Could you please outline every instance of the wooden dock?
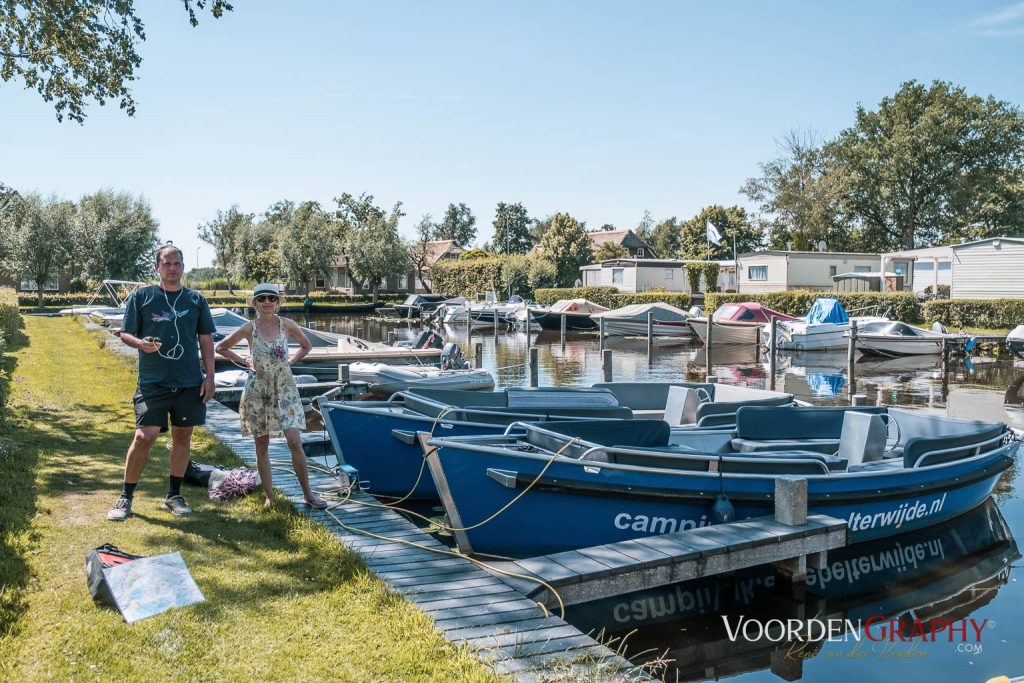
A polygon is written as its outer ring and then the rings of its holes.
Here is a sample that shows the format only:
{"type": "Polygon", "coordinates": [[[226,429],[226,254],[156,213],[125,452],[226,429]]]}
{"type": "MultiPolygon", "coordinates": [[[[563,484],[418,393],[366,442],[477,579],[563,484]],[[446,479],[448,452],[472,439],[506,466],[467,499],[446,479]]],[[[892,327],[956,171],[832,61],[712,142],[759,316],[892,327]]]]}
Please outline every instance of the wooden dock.
{"type": "MultiPolygon", "coordinates": [[[[771,563],[792,580],[803,581],[807,566],[820,567],[826,551],[845,546],[847,542],[847,525],[845,521],[822,515],[811,515],[800,525],[784,524],[770,516],[666,534],[503,563],[502,569],[542,579],[556,591],[564,604],[569,605],[611,597],[771,563]]],[[[503,579],[526,595],[552,607],[558,605],[558,599],[549,589],[536,583],[517,579],[503,579]]]]}
{"type": "MultiPolygon", "coordinates": [[[[573,670],[575,678],[586,680],[650,680],[643,671],[584,633],[543,609],[537,602],[464,557],[451,554],[437,539],[392,510],[363,506],[359,502],[376,502],[370,496],[356,491],[351,502],[332,509],[332,514],[303,505],[301,489],[293,476],[275,472],[275,487],[286,494],[302,514],[326,527],[396,591],[432,617],[436,626],[449,641],[470,647],[496,671],[526,682],[554,673],[573,670]],[[374,538],[359,531],[372,533],[387,538],[374,538]]],[[[206,427],[250,466],[255,467],[254,439],[241,436],[237,414],[216,401],[209,402],[206,427]]],[[[311,470],[310,481],[312,488],[326,491],[340,486],[338,478],[311,470]]],[[[270,446],[270,458],[287,460],[290,456],[284,440],[274,439],[270,446]]]]}

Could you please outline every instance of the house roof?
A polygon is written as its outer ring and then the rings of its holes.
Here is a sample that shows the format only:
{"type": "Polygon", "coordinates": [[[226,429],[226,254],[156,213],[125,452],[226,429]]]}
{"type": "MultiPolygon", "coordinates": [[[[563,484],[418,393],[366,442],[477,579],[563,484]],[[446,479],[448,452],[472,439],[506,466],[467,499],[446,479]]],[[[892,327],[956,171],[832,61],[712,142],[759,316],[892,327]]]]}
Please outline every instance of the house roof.
{"type": "Polygon", "coordinates": [[[458,245],[454,240],[436,240],[426,242],[426,246],[428,258],[428,263],[431,265],[448,255],[457,255],[466,250],[458,245]]]}
{"type": "Polygon", "coordinates": [[[955,250],[966,247],[987,243],[999,241],[1001,242],[1024,243],[1024,239],[1020,238],[1006,237],[994,237],[953,245],[951,245],[950,249],[955,250]]]}
{"type": "Polygon", "coordinates": [[[746,258],[766,255],[775,256],[796,256],[825,258],[840,257],[879,258],[880,254],[874,253],[850,252],[840,252],[798,251],[774,250],[764,250],[760,251],[743,253],[738,255],[739,258],[746,258]]]}
{"type": "Polygon", "coordinates": [[[652,258],[658,258],[651,245],[637,236],[631,229],[623,229],[619,230],[608,230],[588,231],[587,233],[593,243],[595,251],[603,245],[609,243],[620,245],[628,249],[634,249],[641,248],[645,249],[645,254],[649,253],[652,258]]]}

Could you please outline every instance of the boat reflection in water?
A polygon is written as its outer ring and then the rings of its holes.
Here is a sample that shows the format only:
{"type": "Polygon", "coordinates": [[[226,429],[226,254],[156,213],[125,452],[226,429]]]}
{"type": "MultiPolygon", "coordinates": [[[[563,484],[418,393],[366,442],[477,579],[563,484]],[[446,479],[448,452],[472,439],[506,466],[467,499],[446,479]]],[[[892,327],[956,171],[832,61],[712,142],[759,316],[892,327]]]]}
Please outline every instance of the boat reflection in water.
{"type": "MultiPolygon", "coordinates": [[[[831,651],[844,656],[855,648],[870,652],[875,643],[853,629],[869,620],[900,619],[906,626],[904,650],[910,645],[910,628],[918,620],[929,626],[973,617],[979,624],[985,616],[976,612],[989,603],[1009,578],[1010,566],[1021,555],[1006,523],[992,500],[947,523],[905,534],[829,552],[827,561],[819,570],[810,570],[804,587],[778,582],[770,565],[736,573],[732,578],[710,578],[569,607],[566,619],[584,631],[603,634],[602,640],[620,648],[636,665],[647,665],[663,680],[712,680],[765,669],[789,681],[802,678],[804,661],[831,651]],[[726,619],[734,631],[741,617],[763,623],[778,619],[816,620],[829,625],[846,624],[846,633],[833,634],[833,643],[821,636],[790,642],[782,632],[747,630],[754,638],[729,637],[726,619]]],[[[926,643],[917,637],[919,651],[934,646],[929,635],[926,643]]]]}

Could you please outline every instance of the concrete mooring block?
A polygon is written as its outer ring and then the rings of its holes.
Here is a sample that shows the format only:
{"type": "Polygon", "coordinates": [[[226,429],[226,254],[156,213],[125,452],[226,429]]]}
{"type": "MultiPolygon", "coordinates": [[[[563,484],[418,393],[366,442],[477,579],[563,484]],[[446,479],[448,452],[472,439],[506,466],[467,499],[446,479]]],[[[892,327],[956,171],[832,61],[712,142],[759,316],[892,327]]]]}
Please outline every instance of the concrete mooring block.
{"type": "Polygon", "coordinates": [[[780,523],[795,526],[800,526],[807,523],[807,480],[803,478],[790,476],[780,476],[775,481],[775,520],[780,523]]]}

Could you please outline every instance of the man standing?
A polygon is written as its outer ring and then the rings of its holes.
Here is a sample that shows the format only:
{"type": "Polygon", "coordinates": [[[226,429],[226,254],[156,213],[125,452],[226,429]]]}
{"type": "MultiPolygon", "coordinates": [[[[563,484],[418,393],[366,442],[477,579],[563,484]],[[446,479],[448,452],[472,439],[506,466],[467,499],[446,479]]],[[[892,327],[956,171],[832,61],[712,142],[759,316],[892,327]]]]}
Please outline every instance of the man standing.
{"type": "Polygon", "coordinates": [[[181,495],[180,488],[188,461],[193,428],[205,422],[207,401],[214,396],[214,351],[212,337],[214,326],[207,300],[197,291],[182,287],[183,259],[181,249],[167,244],[157,252],[156,268],[161,283],[138,289],[128,300],[120,338],[127,345],[139,350],[138,388],[133,400],[136,414],[136,431],[126,457],[123,491],[107,515],[107,520],[122,521],[131,516],[133,495],[147,461],[149,452],[159,433],[167,432],[170,417],[172,444],[168,493],[161,507],[179,516],[193,512],[181,495]],[[199,351],[202,356],[202,368],[199,359],[199,351]]]}

